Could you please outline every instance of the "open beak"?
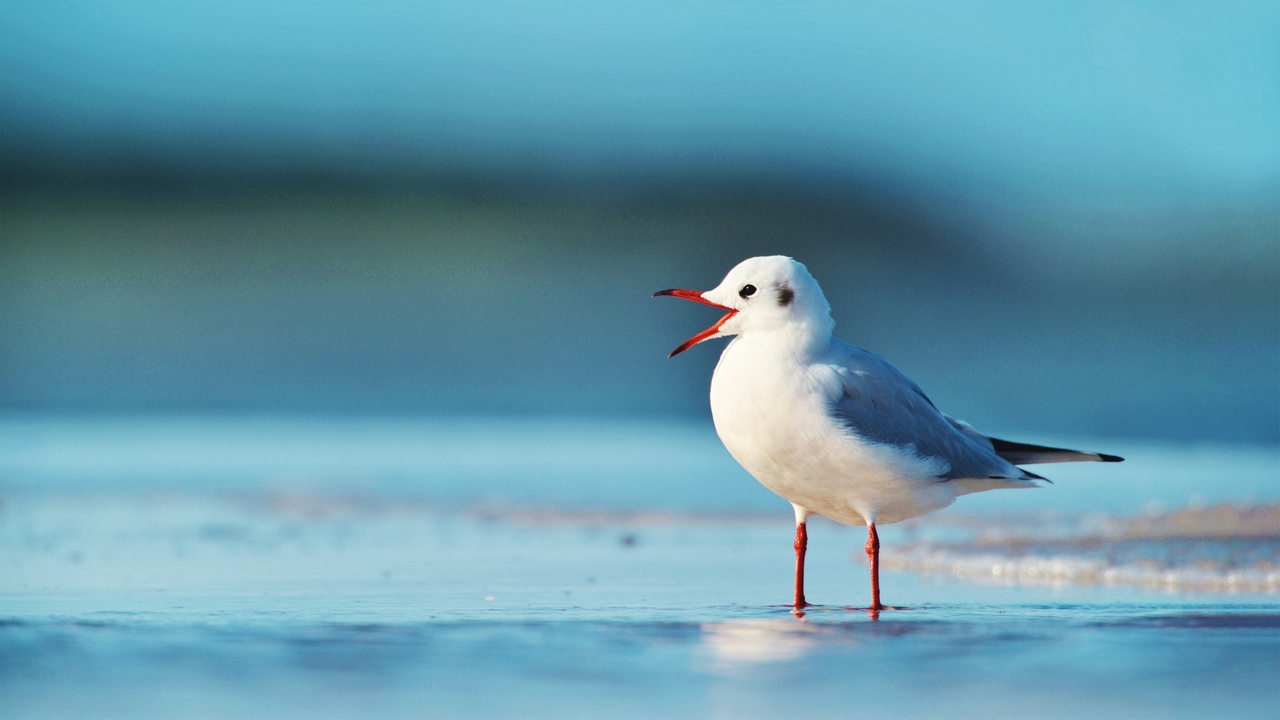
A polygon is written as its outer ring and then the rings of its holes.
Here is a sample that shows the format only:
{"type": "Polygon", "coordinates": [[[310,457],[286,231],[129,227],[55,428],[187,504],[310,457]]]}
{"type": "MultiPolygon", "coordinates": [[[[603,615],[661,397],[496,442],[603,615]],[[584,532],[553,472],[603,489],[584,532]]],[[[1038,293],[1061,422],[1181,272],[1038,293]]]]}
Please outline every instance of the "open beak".
{"type": "Polygon", "coordinates": [[[688,339],[673,350],[668,357],[672,357],[705,340],[715,336],[723,325],[737,313],[736,309],[721,305],[710,301],[704,298],[701,292],[683,289],[666,289],[654,293],[652,297],[665,296],[671,296],[699,303],[727,311],[727,313],[711,326],[688,339]]]}

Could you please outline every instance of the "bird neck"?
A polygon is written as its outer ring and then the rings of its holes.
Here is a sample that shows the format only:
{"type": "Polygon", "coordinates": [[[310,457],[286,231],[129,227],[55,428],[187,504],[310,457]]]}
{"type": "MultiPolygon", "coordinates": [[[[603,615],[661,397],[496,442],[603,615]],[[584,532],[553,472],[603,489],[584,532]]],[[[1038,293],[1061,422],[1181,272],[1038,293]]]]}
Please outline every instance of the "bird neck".
{"type": "Polygon", "coordinates": [[[804,364],[825,353],[830,345],[834,323],[828,317],[818,320],[789,323],[768,328],[759,328],[740,335],[738,339],[753,347],[752,354],[767,355],[783,360],[804,364]]]}

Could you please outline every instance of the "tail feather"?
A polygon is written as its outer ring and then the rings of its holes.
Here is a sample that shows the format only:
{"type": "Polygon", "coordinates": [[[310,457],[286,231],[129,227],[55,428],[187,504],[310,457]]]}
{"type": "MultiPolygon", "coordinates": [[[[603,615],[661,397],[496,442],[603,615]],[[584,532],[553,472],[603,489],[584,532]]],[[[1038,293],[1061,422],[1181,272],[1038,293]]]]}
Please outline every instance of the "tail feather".
{"type": "Polygon", "coordinates": [[[996,438],[988,438],[997,455],[1016,465],[1090,461],[1111,462],[1122,462],[1123,457],[1102,453],[1081,451],[1009,441],[996,438]]]}

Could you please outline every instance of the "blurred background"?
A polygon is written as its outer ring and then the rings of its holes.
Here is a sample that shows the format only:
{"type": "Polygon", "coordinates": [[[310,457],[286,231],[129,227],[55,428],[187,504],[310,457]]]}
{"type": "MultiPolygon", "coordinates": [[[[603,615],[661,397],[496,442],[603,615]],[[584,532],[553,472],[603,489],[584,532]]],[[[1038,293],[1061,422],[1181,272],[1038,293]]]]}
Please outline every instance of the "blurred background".
{"type": "Polygon", "coordinates": [[[813,717],[846,715],[851,691],[874,716],[1032,717],[1268,716],[1276,700],[1265,647],[1274,647],[1280,554],[1280,3],[1231,1],[588,2],[10,0],[0,3],[0,688],[5,718],[116,717],[471,717],[757,716],[802,704],[813,717]],[[1121,453],[1125,464],[1053,466],[1053,493],[982,493],[941,514],[885,528],[886,596],[924,613],[891,613],[880,631],[843,604],[864,599],[862,533],[815,527],[808,592],[832,611],[796,624],[783,608],[793,572],[792,512],[722,451],[709,419],[708,383],[723,340],[667,360],[668,351],[718,318],[713,309],[649,295],[664,287],[711,288],[743,257],[785,253],[805,262],[826,290],[841,337],[891,358],[946,411],[998,436],[1121,453]],[[1026,672],[989,673],[1015,653],[1026,672]]]}
{"type": "Polygon", "coordinates": [[[54,1],[6,4],[0,12],[0,412],[14,417],[157,414],[701,419],[707,416],[707,382],[720,348],[706,345],[668,362],[666,352],[717,317],[707,308],[648,297],[664,287],[711,288],[735,262],[755,254],[791,254],[807,264],[829,294],[840,336],[891,358],[948,411],[990,432],[1280,444],[1280,7],[1271,2],[874,3],[542,2],[173,2],[153,4],[54,1]]]}

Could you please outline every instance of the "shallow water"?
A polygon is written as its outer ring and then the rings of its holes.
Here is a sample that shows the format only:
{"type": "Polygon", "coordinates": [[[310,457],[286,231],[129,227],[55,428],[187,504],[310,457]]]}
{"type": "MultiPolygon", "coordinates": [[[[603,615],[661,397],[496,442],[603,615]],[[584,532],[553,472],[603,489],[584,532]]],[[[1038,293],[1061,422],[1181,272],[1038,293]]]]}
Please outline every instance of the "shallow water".
{"type": "Polygon", "coordinates": [[[1280,647],[1277,452],[1269,448],[1173,448],[1147,444],[1103,448],[1130,455],[1128,464],[1050,468],[1055,485],[1044,491],[963,497],[955,508],[883,530],[885,601],[904,608],[869,618],[861,532],[822,522],[812,526],[807,594],[820,604],[798,619],[786,608],[792,563],[790,512],[733,467],[705,428],[651,424],[151,419],[128,421],[9,421],[0,438],[0,690],[6,718],[337,717],[767,717],[799,712],[808,717],[1274,717],[1280,709],[1273,674],[1280,647]]]}
{"type": "Polygon", "coordinates": [[[717,608],[715,620],[596,619],[576,614],[562,618],[354,623],[157,624],[128,617],[90,621],[6,624],[4,693],[9,717],[599,717],[769,717],[803,708],[808,717],[992,717],[1274,717],[1274,663],[1280,615],[1250,606],[1064,606],[934,607],[888,615],[877,624],[847,613],[806,623],[762,609],[717,608]]]}

